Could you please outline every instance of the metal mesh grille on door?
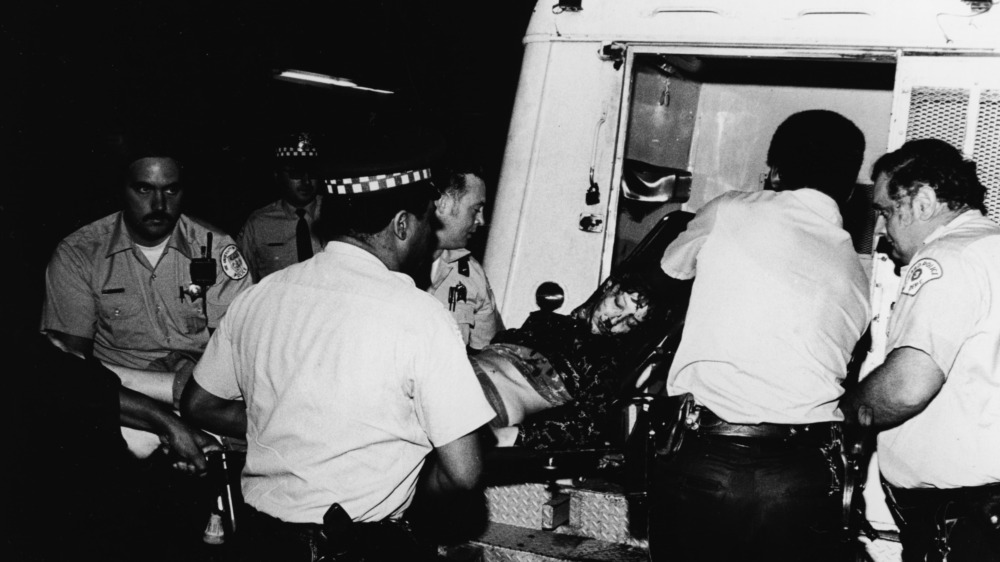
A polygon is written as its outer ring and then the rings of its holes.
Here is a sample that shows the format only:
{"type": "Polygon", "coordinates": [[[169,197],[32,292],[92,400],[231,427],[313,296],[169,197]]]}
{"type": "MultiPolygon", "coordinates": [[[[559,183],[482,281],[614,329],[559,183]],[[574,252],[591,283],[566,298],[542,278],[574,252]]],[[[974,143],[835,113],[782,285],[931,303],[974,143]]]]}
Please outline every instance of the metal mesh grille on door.
{"type": "Polygon", "coordinates": [[[915,87],[911,92],[906,140],[929,138],[941,139],[959,148],[963,146],[966,134],[966,126],[969,107],[969,90],[957,88],[915,87]]]}
{"type": "Polygon", "coordinates": [[[976,162],[979,179],[987,187],[986,205],[990,218],[1000,223],[1000,90],[984,90],[981,94],[973,154],[973,158],[976,162]]]}
{"type": "MultiPolygon", "coordinates": [[[[911,94],[906,136],[906,140],[926,138],[939,138],[962,150],[966,145],[971,105],[970,90],[960,88],[914,87],[911,94]]],[[[976,162],[979,179],[987,188],[986,203],[988,214],[995,221],[1000,222],[1000,90],[982,90],[979,94],[978,105],[976,109],[974,139],[972,157],[976,162]]]]}

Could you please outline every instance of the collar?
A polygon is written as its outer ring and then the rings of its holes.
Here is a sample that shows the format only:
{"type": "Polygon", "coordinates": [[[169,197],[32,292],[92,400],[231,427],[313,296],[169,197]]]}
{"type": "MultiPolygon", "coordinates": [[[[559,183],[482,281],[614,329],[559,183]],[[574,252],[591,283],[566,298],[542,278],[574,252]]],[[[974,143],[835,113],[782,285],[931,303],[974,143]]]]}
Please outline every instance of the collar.
{"type": "Polygon", "coordinates": [[[928,244],[933,241],[947,234],[953,230],[966,223],[977,218],[981,218],[983,215],[979,210],[971,209],[960,214],[947,223],[938,227],[923,240],[924,245],[928,244]]]}
{"type": "Polygon", "coordinates": [[[453,263],[472,253],[468,249],[460,248],[459,249],[443,250],[441,254],[437,259],[444,263],[453,263]]]}
{"type": "MultiPolygon", "coordinates": [[[[312,202],[303,207],[306,211],[306,215],[311,219],[315,218],[319,208],[321,197],[317,196],[312,202]]],[[[296,208],[285,200],[283,199],[279,199],[279,203],[284,212],[291,216],[297,217],[296,208]]]]}
{"type": "Polygon", "coordinates": [[[827,194],[812,188],[805,187],[787,192],[792,194],[798,199],[807,207],[818,215],[841,228],[843,227],[843,219],[839,208],[835,200],[827,194]]]}
{"type": "MultiPolygon", "coordinates": [[[[123,211],[118,211],[111,237],[106,257],[109,257],[115,254],[123,251],[130,250],[136,245],[128,231],[123,218],[123,211]]],[[[179,218],[167,242],[167,248],[173,248],[187,257],[188,259],[192,259],[192,253],[191,248],[184,236],[179,235],[182,225],[186,225],[186,217],[182,214],[179,218]]]]}
{"type": "Polygon", "coordinates": [[[401,272],[389,270],[383,262],[373,254],[357,246],[343,242],[337,241],[328,241],[323,251],[316,255],[313,259],[323,262],[327,260],[335,260],[347,258],[355,259],[366,262],[378,268],[382,269],[399,278],[406,281],[410,285],[416,287],[415,282],[411,276],[401,272]]]}

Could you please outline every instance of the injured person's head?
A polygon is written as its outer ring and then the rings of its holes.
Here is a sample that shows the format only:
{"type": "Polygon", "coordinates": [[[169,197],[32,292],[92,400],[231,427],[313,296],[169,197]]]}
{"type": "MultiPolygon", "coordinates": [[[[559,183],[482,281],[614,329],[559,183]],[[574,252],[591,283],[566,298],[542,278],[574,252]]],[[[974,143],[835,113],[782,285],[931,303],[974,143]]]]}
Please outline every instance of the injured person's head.
{"type": "Polygon", "coordinates": [[[627,333],[640,325],[650,316],[654,303],[651,297],[652,290],[639,275],[624,275],[618,280],[607,283],[596,294],[598,298],[592,298],[573,311],[572,316],[587,322],[592,334],[611,335],[627,333]]]}
{"type": "Polygon", "coordinates": [[[570,316],[587,323],[592,334],[607,335],[625,334],[637,328],[650,318],[657,303],[654,289],[644,277],[636,273],[627,273],[616,278],[608,278],[586,302],[574,309],[570,316]]]}

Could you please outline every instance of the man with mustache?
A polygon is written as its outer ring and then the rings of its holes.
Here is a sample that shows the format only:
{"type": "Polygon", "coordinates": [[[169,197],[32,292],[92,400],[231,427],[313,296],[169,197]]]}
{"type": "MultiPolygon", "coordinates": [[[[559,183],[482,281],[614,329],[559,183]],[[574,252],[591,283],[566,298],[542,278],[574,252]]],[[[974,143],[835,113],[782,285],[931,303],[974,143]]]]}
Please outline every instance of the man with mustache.
{"type": "MultiPolygon", "coordinates": [[[[173,140],[130,140],[122,183],[123,209],[77,230],[59,243],[47,267],[41,329],[58,347],[83,357],[95,357],[119,376],[124,388],[141,393],[167,406],[167,412],[176,407],[181,393],[212,331],[235,295],[252,284],[244,261],[228,235],[181,213],[184,196],[184,169],[173,140]],[[197,286],[191,276],[191,262],[205,254],[217,260],[219,266],[206,286],[197,286]]],[[[139,458],[151,454],[161,442],[160,436],[122,428],[131,449],[139,458]]]]}
{"type": "Polygon", "coordinates": [[[897,261],[906,267],[889,321],[886,360],[841,400],[841,407],[848,420],[870,424],[878,431],[878,459],[887,501],[900,530],[904,560],[1000,561],[1000,312],[1000,227],[985,215],[986,189],[978,178],[975,164],[946,142],[938,139],[912,140],[876,161],[871,178],[875,181],[873,204],[881,215],[897,261]]]}
{"type": "Polygon", "coordinates": [[[453,163],[443,169],[437,182],[441,197],[435,202],[435,213],[440,225],[437,231],[438,245],[431,268],[431,285],[427,290],[444,304],[457,322],[466,346],[474,351],[484,348],[496,333],[504,328],[495,300],[483,267],[470,253],[467,246],[477,229],[484,224],[484,215],[486,204],[486,189],[480,168],[466,163],[453,163]]]}

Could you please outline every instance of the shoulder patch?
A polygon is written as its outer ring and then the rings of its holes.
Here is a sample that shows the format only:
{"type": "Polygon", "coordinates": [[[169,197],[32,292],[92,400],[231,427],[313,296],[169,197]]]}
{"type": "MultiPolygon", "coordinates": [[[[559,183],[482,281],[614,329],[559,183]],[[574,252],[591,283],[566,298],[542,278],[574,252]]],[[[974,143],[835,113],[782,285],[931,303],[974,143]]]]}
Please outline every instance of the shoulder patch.
{"type": "Polygon", "coordinates": [[[224,272],[230,279],[239,280],[245,277],[248,273],[249,269],[246,261],[235,244],[228,244],[222,251],[220,257],[220,261],[224,272]]]}
{"type": "Polygon", "coordinates": [[[942,267],[936,260],[929,258],[923,258],[911,266],[902,285],[901,293],[906,295],[913,296],[918,292],[923,285],[935,279],[942,277],[943,273],[942,267]]]}

